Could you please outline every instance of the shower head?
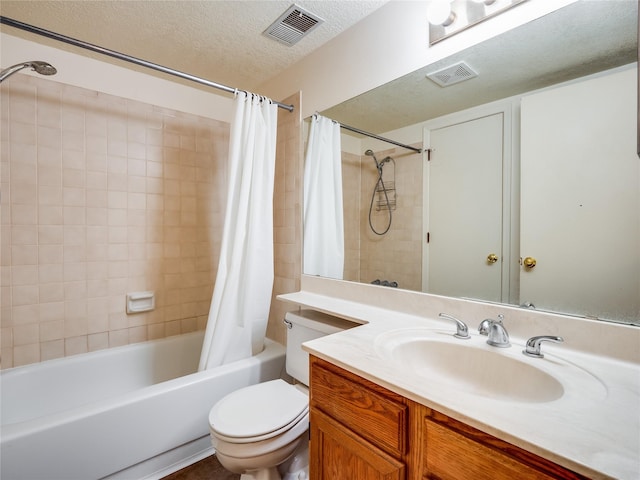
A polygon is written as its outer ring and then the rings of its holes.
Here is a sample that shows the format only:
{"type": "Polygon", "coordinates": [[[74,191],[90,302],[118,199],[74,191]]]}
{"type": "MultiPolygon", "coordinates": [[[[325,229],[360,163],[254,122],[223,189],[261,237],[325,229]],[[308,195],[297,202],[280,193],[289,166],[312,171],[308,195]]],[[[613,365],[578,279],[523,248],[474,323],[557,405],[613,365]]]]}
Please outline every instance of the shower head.
{"type": "Polygon", "coordinates": [[[48,76],[57,74],[57,69],[50,64],[46,62],[40,61],[33,61],[29,63],[31,64],[33,70],[42,75],[48,76]]]}
{"type": "Polygon", "coordinates": [[[379,169],[381,164],[377,161],[377,157],[376,159],[374,152],[370,149],[368,149],[363,153],[367,156],[371,156],[374,160],[376,167],[377,168],[379,169]]]}
{"type": "Polygon", "coordinates": [[[0,72],[0,82],[4,81],[7,78],[13,74],[21,70],[26,68],[30,68],[34,71],[42,75],[53,75],[57,73],[57,69],[48,63],[43,61],[29,61],[17,64],[5,69],[0,72]]]}

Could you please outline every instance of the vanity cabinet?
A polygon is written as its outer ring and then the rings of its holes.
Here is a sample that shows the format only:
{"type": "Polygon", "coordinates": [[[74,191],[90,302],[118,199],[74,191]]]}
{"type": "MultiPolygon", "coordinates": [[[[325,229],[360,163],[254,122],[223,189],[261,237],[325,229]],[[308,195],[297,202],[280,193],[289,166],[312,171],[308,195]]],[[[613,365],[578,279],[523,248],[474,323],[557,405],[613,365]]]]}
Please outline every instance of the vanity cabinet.
{"type": "Polygon", "coordinates": [[[588,479],[583,476],[406,398],[323,360],[310,355],[310,480],[378,480],[509,480],[588,479]]]}

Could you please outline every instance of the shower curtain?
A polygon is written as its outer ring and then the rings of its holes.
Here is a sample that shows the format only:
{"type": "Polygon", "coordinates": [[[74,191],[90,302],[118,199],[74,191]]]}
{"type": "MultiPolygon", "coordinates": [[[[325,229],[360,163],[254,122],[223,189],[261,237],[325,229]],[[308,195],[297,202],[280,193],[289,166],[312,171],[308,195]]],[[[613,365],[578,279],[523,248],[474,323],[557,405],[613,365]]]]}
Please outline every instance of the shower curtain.
{"type": "Polygon", "coordinates": [[[305,274],[339,279],[343,279],[344,261],[344,236],[340,125],[330,119],[315,114],[311,120],[310,131],[305,162],[303,191],[304,199],[303,269],[305,274]]]}
{"type": "Polygon", "coordinates": [[[229,157],[229,178],[226,209],[219,264],[200,361],[199,371],[251,356],[262,351],[269,313],[274,273],[273,246],[273,203],[277,118],[277,106],[268,99],[243,92],[238,92],[235,101],[235,114],[231,125],[229,157]]]}

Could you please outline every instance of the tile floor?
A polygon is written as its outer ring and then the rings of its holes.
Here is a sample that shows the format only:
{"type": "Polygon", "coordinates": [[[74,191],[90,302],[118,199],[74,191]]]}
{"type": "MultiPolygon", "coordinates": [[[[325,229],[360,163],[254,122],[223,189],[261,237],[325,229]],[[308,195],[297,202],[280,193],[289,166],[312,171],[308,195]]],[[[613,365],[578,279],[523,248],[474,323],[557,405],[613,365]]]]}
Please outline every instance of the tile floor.
{"type": "Polygon", "coordinates": [[[231,473],[222,467],[215,456],[215,454],[196,463],[163,478],[162,480],[236,480],[240,479],[240,475],[231,473]]]}

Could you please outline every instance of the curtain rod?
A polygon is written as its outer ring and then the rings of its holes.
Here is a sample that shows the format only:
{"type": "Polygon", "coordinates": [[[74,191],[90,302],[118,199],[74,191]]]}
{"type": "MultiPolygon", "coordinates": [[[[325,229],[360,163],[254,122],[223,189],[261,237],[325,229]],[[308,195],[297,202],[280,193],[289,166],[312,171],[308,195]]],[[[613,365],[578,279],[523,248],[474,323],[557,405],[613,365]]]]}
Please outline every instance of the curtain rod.
{"type": "Polygon", "coordinates": [[[340,125],[341,128],[379,140],[388,143],[413,151],[417,153],[422,153],[423,151],[422,149],[410,146],[378,135],[368,132],[364,131],[360,129],[336,122],[340,125]]]}
{"type": "MultiPolygon", "coordinates": [[[[152,69],[201,84],[231,93],[237,93],[238,89],[219,84],[199,77],[166,67],[134,57],[73,38],[38,27],[15,20],[4,16],[0,16],[0,23],[66,43],[108,56],[152,69]]],[[[273,101],[278,107],[293,112],[294,106],[273,101]]]]}

